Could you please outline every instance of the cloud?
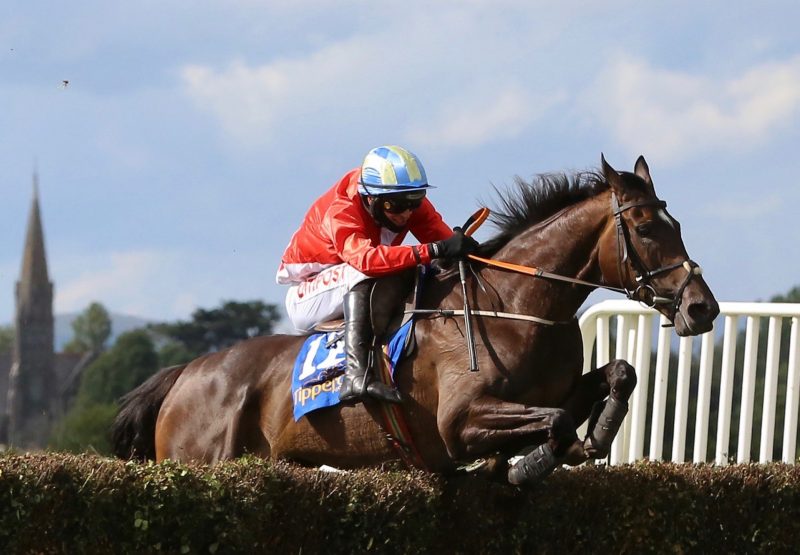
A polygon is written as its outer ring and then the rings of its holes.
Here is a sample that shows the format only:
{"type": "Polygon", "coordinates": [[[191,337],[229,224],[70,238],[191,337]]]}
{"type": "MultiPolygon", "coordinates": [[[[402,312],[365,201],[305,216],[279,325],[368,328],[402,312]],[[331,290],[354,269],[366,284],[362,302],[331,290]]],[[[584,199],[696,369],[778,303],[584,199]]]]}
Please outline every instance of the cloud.
{"type": "Polygon", "coordinates": [[[283,122],[308,116],[323,117],[334,105],[337,110],[352,110],[368,100],[369,93],[363,87],[373,87],[367,76],[376,73],[383,62],[369,39],[353,39],[326,46],[305,57],[277,60],[267,64],[251,66],[240,60],[232,62],[227,68],[220,70],[201,65],[187,65],[180,71],[185,92],[199,108],[217,119],[227,134],[246,146],[256,146],[273,141],[281,135],[283,122]]]}
{"type": "MultiPolygon", "coordinates": [[[[284,143],[295,133],[305,142],[314,135],[329,134],[333,128],[338,137],[357,137],[365,141],[374,136],[403,133],[402,139],[434,143],[439,147],[468,148],[517,135],[562,96],[537,90],[529,75],[518,67],[520,59],[497,54],[511,47],[503,34],[487,34],[481,23],[489,7],[478,1],[473,8],[447,18],[447,8],[438,7],[436,13],[399,18],[293,56],[254,63],[238,59],[220,67],[190,63],[179,70],[184,93],[199,111],[211,116],[237,145],[255,148],[284,143]],[[448,23],[447,38],[443,37],[439,25],[444,17],[448,23]]],[[[527,37],[523,44],[545,39],[527,37]]],[[[515,48],[527,49],[516,41],[515,48]]]]}
{"type": "Polygon", "coordinates": [[[101,299],[115,311],[131,314],[146,315],[154,309],[152,295],[160,273],[173,264],[172,257],[165,253],[145,250],[134,250],[125,252],[100,253],[71,260],[55,260],[53,272],[58,277],[61,268],[68,268],[60,274],[69,273],[69,268],[81,268],[81,272],[61,278],[56,286],[55,307],[56,312],[74,312],[83,310],[90,302],[101,299]]]}
{"type": "Polygon", "coordinates": [[[643,60],[621,59],[605,69],[584,101],[593,119],[597,119],[610,128],[616,139],[633,154],[644,152],[656,154],[662,159],[678,160],[720,149],[747,149],[763,143],[782,129],[788,128],[800,112],[800,55],[782,62],[769,62],[750,68],[736,78],[720,79],[653,67],[643,60]]]}
{"type": "Polygon", "coordinates": [[[212,307],[224,300],[270,299],[269,292],[284,291],[274,284],[275,261],[264,258],[262,249],[252,252],[231,253],[204,247],[205,248],[169,249],[141,248],[84,254],[57,255],[52,258],[50,268],[51,279],[55,284],[55,313],[80,312],[93,301],[100,301],[111,311],[161,321],[186,320],[197,307],[212,307]]]}
{"type": "Polygon", "coordinates": [[[767,195],[747,195],[741,194],[731,197],[717,199],[709,208],[709,213],[715,214],[719,219],[734,221],[758,221],[771,218],[786,209],[786,199],[784,195],[777,193],[767,195]]]}
{"type": "Polygon", "coordinates": [[[456,98],[451,101],[444,102],[436,115],[423,125],[417,124],[406,132],[409,140],[415,144],[431,147],[441,146],[464,147],[476,147],[497,139],[516,137],[546,111],[563,99],[563,95],[555,95],[549,99],[537,98],[521,87],[510,86],[504,90],[494,91],[475,99],[465,98],[456,98]]]}

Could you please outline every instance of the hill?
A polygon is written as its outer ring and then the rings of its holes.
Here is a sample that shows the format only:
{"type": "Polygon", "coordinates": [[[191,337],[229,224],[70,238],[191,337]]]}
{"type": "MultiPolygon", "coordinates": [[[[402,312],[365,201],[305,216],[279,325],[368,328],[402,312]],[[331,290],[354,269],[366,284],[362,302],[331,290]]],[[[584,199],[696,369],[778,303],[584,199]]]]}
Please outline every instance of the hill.
{"type": "MultiPolygon", "coordinates": [[[[110,313],[110,317],[112,323],[111,336],[109,340],[109,345],[113,344],[118,336],[128,331],[146,326],[154,321],[143,318],[129,315],[110,313]]],[[[65,344],[71,340],[73,335],[73,331],[71,325],[73,321],[80,313],[74,313],[58,314],[54,316],[54,342],[56,352],[60,352],[65,344]]]]}

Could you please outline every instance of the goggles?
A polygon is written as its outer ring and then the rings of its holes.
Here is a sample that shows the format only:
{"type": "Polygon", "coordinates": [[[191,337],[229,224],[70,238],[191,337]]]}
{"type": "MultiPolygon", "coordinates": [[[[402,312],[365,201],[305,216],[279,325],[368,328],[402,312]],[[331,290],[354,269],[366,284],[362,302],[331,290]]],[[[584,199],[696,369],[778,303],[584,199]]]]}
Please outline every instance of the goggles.
{"type": "Polygon", "coordinates": [[[414,210],[420,207],[427,193],[423,190],[414,192],[388,195],[382,195],[377,197],[377,201],[382,209],[389,213],[395,214],[399,214],[409,210],[414,210]]]}

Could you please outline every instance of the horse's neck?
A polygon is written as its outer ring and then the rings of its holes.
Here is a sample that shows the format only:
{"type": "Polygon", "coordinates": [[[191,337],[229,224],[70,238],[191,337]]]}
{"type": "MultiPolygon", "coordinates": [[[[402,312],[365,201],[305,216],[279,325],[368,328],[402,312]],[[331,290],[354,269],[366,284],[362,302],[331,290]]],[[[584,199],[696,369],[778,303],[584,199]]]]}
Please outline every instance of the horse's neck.
{"type": "MultiPolygon", "coordinates": [[[[601,277],[598,259],[599,241],[608,224],[610,216],[608,195],[602,194],[567,208],[556,216],[527,230],[511,241],[494,256],[498,259],[537,268],[562,276],[597,282],[601,277]]],[[[505,283],[506,294],[501,297],[506,301],[511,300],[514,306],[507,307],[518,311],[532,310],[537,311],[539,316],[565,319],[573,316],[591,291],[586,287],[575,287],[568,283],[521,275],[516,275],[505,283]]]]}

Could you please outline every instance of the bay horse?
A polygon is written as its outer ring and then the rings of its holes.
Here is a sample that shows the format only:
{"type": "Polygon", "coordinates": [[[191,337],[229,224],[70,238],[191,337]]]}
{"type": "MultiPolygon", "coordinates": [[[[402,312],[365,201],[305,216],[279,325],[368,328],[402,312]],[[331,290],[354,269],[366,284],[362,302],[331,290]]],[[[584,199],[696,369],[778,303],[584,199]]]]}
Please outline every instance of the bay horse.
{"type": "MultiPolygon", "coordinates": [[[[575,315],[591,291],[600,286],[620,289],[630,297],[650,304],[672,321],[679,336],[700,334],[710,330],[720,309],[698,266],[686,253],[678,223],[657,197],[645,158],[639,156],[633,172],[616,172],[601,155],[601,171],[541,175],[529,183],[517,178],[517,188],[500,194],[500,210],[491,216],[499,232],[480,246],[478,257],[536,269],[536,277],[481,261],[471,261],[473,273],[467,277],[467,295],[473,314],[474,338],[479,372],[469,372],[463,318],[428,316],[416,322],[416,351],[399,365],[395,375],[410,436],[426,470],[445,472],[469,461],[487,457],[513,484],[537,483],[558,464],[575,464],[607,455],[636,382],[635,369],[620,359],[582,375],[583,342],[575,315]],[[590,417],[588,438],[577,438],[576,428],[590,417]],[[508,318],[493,318],[483,313],[506,314],[508,318]]],[[[351,468],[379,465],[399,458],[379,423],[379,406],[375,402],[327,407],[294,421],[290,391],[291,371],[305,336],[277,335],[252,338],[184,365],[164,369],[124,397],[112,430],[115,453],[122,458],[192,461],[210,463],[247,454],[308,464],[351,468]]],[[[457,272],[447,270],[425,284],[421,306],[444,311],[464,308],[464,299],[457,272]]]]}

